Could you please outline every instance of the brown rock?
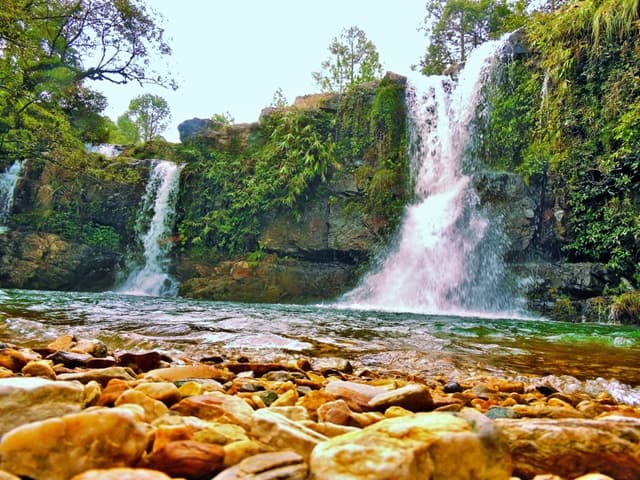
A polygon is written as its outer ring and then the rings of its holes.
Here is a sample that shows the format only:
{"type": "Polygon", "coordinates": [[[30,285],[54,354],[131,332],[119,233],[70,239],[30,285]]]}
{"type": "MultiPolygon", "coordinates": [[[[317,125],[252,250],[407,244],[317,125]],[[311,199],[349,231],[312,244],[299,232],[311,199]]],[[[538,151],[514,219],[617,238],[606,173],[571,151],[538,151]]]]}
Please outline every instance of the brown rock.
{"type": "Polygon", "coordinates": [[[16,373],[20,372],[21,370],[29,361],[42,359],[40,355],[30,350],[19,350],[12,348],[4,348],[0,350],[0,367],[3,367],[16,373]]]}
{"type": "Polygon", "coordinates": [[[91,358],[87,363],[87,368],[97,369],[108,368],[112,367],[116,365],[116,360],[112,357],[108,356],[103,358],[91,358]]]}
{"type": "Polygon", "coordinates": [[[378,395],[387,393],[387,389],[354,382],[344,381],[334,381],[328,383],[325,388],[325,392],[336,397],[344,399],[354,411],[370,410],[369,402],[378,395]]]}
{"type": "Polygon", "coordinates": [[[120,408],[104,408],[97,407],[77,413],[32,423],[13,429],[3,436],[0,445],[0,468],[19,476],[23,476],[45,480],[66,480],[81,472],[94,468],[107,468],[134,465],[141,457],[146,447],[148,427],[136,420],[136,416],[130,411],[120,408]]]}
{"type": "Polygon", "coordinates": [[[148,352],[142,352],[140,353],[128,352],[118,355],[116,359],[118,366],[129,367],[138,372],[147,372],[151,370],[159,368],[161,361],[161,356],[159,352],[152,351],[148,352]]]}
{"type": "Polygon", "coordinates": [[[507,448],[500,440],[498,433],[489,419],[474,411],[468,409],[457,415],[442,413],[420,413],[409,416],[386,419],[362,430],[330,439],[318,445],[313,451],[310,462],[311,472],[313,480],[374,480],[378,479],[411,480],[422,478],[454,480],[509,480],[511,476],[511,467],[507,448]]]}
{"type": "Polygon", "coordinates": [[[95,469],[86,471],[73,477],[71,480],[171,480],[171,478],[165,474],[156,470],[137,468],[112,468],[108,469],[95,469]]]}
{"type": "Polygon", "coordinates": [[[379,394],[369,400],[368,404],[370,408],[378,410],[385,410],[390,407],[394,406],[398,406],[414,412],[427,411],[434,409],[434,404],[429,389],[425,385],[419,384],[409,384],[400,388],[379,394]]]}
{"type": "Polygon", "coordinates": [[[223,382],[231,380],[233,376],[230,372],[210,365],[203,364],[199,365],[177,366],[152,370],[146,373],[145,378],[158,379],[173,382],[191,379],[212,379],[223,382]]]}
{"type": "Polygon", "coordinates": [[[108,354],[108,349],[106,345],[101,341],[97,339],[80,339],[69,350],[73,352],[80,352],[89,354],[93,357],[98,358],[105,358],[108,354]]]}
{"type": "Polygon", "coordinates": [[[9,473],[4,471],[0,471],[0,480],[21,480],[20,478],[9,473]]]}
{"type": "Polygon", "coordinates": [[[291,451],[276,452],[264,453],[252,456],[243,460],[238,464],[225,470],[215,477],[214,480],[306,480],[308,472],[308,467],[301,456],[291,451]]]}
{"type": "Polygon", "coordinates": [[[60,350],[47,356],[46,359],[50,360],[57,365],[61,364],[68,368],[82,367],[86,366],[89,360],[93,358],[92,356],[86,353],[82,353],[70,352],[60,350]]]}
{"type": "Polygon", "coordinates": [[[28,423],[79,411],[84,407],[84,390],[81,384],[73,382],[53,381],[37,377],[14,377],[12,378],[0,379],[0,436],[16,427],[28,423]]]}
{"type": "Polygon", "coordinates": [[[97,402],[97,406],[113,406],[122,393],[130,388],[131,384],[131,381],[123,380],[115,378],[109,381],[106,386],[103,390],[97,402]]]}
{"type": "Polygon", "coordinates": [[[57,338],[53,341],[47,345],[47,349],[55,351],[64,350],[68,350],[75,344],[76,340],[74,336],[70,335],[64,335],[57,338]]]}
{"type": "Polygon", "coordinates": [[[91,381],[96,381],[104,387],[113,379],[118,379],[128,381],[133,381],[136,379],[135,374],[131,369],[122,367],[109,367],[111,368],[96,369],[74,373],[66,373],[57,375],[58,380],[75,380],[83,383],[87,383],[91,381]]]}
{"type": "Polygon", "coordinates": [[[592,472],[600,472],[619,480],[640,479],[640,419],[625,417],[611,416],[596,420],[586,419],[531,419],[521,420],[501,419],[496,421],[511,450],[514,464],[514,474],[529,479],[540,472],[546,472],[569,478],[573,478],[592,472]]]}
{"type": "Polygon", "coordinates": [[[209,444],[190,440],[183,440],[168,443],[160,449],[153,452],[145,458],[144,463],[147,467],[161,471],[173,477],[181,476],[190,479],[202,479],[209,478],[224,469],[224,448],[218,445],[209,444]]]}
{"type": "Polygon", "coordinates": [[[589,473],[591,474],[584,475],[572,480],[615,480],[611,477],[600,473],[589,473]]]}
{"type": "Polygon", "coordinates": [[[53,369],[53,362],[49,360],[32,360],[23,367],[21,372],[24,376],[29,377],[41,377],[46,378],[52,380],[56,380],[56,374],[53,369]]]}
{"type": "Polygon", "coordinates": [[[345,401],[341,399],[324,404],[317,409],[318,422],[326,422],[344,426],[360,426],[353,418],[353,413],[345,401]]]}
{"type": "Polygon", "coordinates": [[[208,394],[185,398],[173,406],[171,410],[180,414],[194,416],[206,420],[211,420],[236,424],[241,426],[246,429],[250,428],[252,422],[253,410],[246,402],[239,398],[221,393],[217,392],[212,392],[208,394]]]}

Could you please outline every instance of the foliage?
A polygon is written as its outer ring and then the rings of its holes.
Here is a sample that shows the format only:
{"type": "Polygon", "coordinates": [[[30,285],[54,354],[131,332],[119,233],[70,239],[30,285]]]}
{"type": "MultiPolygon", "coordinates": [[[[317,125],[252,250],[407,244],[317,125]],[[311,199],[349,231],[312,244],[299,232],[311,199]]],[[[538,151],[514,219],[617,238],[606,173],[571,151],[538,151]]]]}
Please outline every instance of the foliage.
{"type": "Polygon", "coordinates": [[[365,32],[356,26],[352,26],[341,33],[340,37],[334,37],[329,47],[329,52],[333,56],[321,63],[322,71],[312,73],[313,78],[323,91],[330,92],[344,93],[351,86],[380,78],[382,74],[382,67],[379,60],[379,55],[375,46],[366,36],[365,32]]]}
{"type": "Polygon", "coordinates": [[[441,74],[450,67],[465,62],[469,51],[491,38],[496,38],[504,33],[512,31],[522,26],[526,19],[526,0],[519,0],[514,3],[510,3],[505,0],[431,0],[427,3],[424,30],[428,39],[428,45],[426,54],[420,61],[420,70],[424,75],[441,74]]]}
{"type": "Polygon", "coordinates": [[[555,302],[552,308],[551,318],[558,321],[571,322],[576,322],[578,315],[576,308],[568,297],[559,297],[555,302]]]}
{"type": "Polygon", "coordinates": [[[530,175],[541,173],[551,178],[556,207],[564,210],[563,250],[568,260],[602,262],[618,274],[640,281],[639,250],[640,226],[640,104],[640,80],[640,55],[638,24],[640,20],[638,9],[625,0],[572,1],[553,13],[538,13],[527,27],[530,56],[516,59],[498,75],[495,87],[489,89],[487,95],[489,107],[484,116],[480,151],[486,164],[530,175]]]}
{"type": "Polygon", "coordinates": [[[623,323],[631,323],[636,324],[640,323],[640,291],[635,290],[621,294],[615,298],[611,306],[611,315],[613,320],[623,323]]]}
{"type": "Polygon", "coordinates": [[[178,226],[183,246],[191,249],[203,245],[231,254],[255,250],[257,246],[256,235],[265,217],[272,211],[286,209],[299,216],[299,203],[319,183],[327,178],[335,166],[334,143],[331,137],[332,123],[329,113],[291,109],[276,112],[262,120],[260,125],[250,136],[248,146],[238,149],[238,140],[233,138],[237,130],[227,129],[227,134],[232,136],[226,148],[211,149],[206,143],[193,142],[181,148],[181,155],[188,163],[182,175],[185,181],[192,183],[197,191],[197,197],[190,192],[181,193],[185,211],[181,214],[178,226]]]}
{"type": "Polygon", "coordinates": [[[278,87],[274,93],[272,100],[269,106],[272,107],[279,108],[283,108],[287,106],[288,102],[281,87],[278,87]]]}
{"type": "Polygon", "coordinates": [[[160,96],[151,94],[144,94],[131,100],[126,115],[129,120],[136,126],[140,139],[145,142],[160,138],[160,133],[166,129],[171,114],[167,101],[160,96]]]}

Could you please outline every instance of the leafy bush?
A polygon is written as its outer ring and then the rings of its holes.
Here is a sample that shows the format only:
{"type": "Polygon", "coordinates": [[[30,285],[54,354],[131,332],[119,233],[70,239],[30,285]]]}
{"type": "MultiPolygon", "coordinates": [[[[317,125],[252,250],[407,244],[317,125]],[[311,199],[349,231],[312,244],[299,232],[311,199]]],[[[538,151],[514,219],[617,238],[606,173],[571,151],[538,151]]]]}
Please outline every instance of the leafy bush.
{"type": "Polygon", "coordinates": [[[630,291],[617,296],[611,306],[611,313],[612,319],[618,322],[628,324],[640,324],[640,291],[630,291]]]}

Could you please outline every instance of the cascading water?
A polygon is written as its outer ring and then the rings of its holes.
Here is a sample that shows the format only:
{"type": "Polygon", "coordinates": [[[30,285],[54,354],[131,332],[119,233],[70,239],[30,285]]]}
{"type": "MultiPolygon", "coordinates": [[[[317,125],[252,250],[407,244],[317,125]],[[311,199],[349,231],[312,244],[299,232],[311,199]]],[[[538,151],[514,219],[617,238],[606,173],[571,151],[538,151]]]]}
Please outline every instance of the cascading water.
{"type": "Polygon", "coordinates": [[[0,175],[0,232],[7,230],[7,225],[13,204],[16,185],[23,168],[23,161],[15,161],[7,170],[0,175]]]}
{"type": "Polygon", "coordinates": [[[433,76],[425,79],[424,94],[420,97],[412,91],[407,96],[413,130],[410,136],[414,143],[411,153],[415,187],[415,202],[406,209],[395,247],[380,263],[379,267],[365,277],[357,288],[344,296],[340,303],[350,308],[437,314],[486,316],[509,312],[511,316],[520,309],[505,286],[505,275],[501,252],[505,243],[499,229],[491,223],[479,206],[478,197],[470,185],[470,177],[463,171],[472,159],[464,158],[469,134],[469,125],[475,114],[483,81],[487,79],[496,58],[504,49],[508,41],[506,36],[503,40],[487,42],[472,52],[459,76],[457,84],[447,77],[433,76]]]}
{"type": "Polygon", "coordinates": [[[122,153],[123,149],[122,145],[110,144],[89,144],[91,143],[85,145],[85,149],[87,152],[101,154],[108,158],[113,158],[118,156],[122,153]]]}
{"type": "Polygon", "coordinates": [[[153,296],[175,296],[177,292],[177,284],[168,273],[169,261],[168,255],[173,244],[169,239],[175,218],[175,207],[181,167],[171,162],[162,160],[152,160],[152,168],[140,211],[138,215],[136,229],[143,248],[143,264],[133,268],[118,292],[132,295],[153,296]]]}

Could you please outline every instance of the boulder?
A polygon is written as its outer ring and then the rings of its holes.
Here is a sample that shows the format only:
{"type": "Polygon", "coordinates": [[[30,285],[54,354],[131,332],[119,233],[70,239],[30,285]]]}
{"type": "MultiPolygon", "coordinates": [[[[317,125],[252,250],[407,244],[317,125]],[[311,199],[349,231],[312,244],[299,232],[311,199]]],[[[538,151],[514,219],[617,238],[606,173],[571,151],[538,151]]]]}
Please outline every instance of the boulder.
{"type": "Polygon", "coordinates": [[[0,379],[0,437],[7,432],[18,426],[28,423],[71,413],[79,412],[84,407],[84,389],[82,385],[76,382],[54,381],[37,377],[11,377],[0,379]]]}
{"type": "Polygon", "coordinates": [[[81,472],[94,468],[133,466],[138,462],[145,450],[147,443],[148,426],[140,422],[132,411],[122,408],[107,408],[95,407],[81,412],[31,423],[14,429],[4,435],[0,443],[0,468],[17,475],[44,480],[66,480],[81,472]]]}
{"type": "Polygon", "coordinates": [[[475,411],[465,410],[460,414],[434,413],[422,413],[383,420],[362,430],[335,437],[320,444],[313,450],[309,464],[314,480],[327,480],[339,478],[343,480],[370,480],[381,479],[407,480],[421,478],[456,480],[509,480],[511,476],[511,465],[508,451],[491,421],[475,411]]]}
{"type": "Polygon", "coordinates": [[[630,480],[640,478],[640,419],[628,417],[610,416],[595,420],[589,419],[562,419],[558,420],[546,419],[503,419],[495,420],[511,450],[515,475],[525,478],[531,478],[540,472],[547,472],[566,478],[573,478],[593,472],[599,472],[610,476],[618,480],[630,480]]]}
{"type": "Polygon", "coordinates": [[[184,143],[194,136],[205,131],[213,126],[213,121],[209,119],[194,118],[187,120],[180,123],[177,128],[179,132],[180,141],[184,143]]]}

